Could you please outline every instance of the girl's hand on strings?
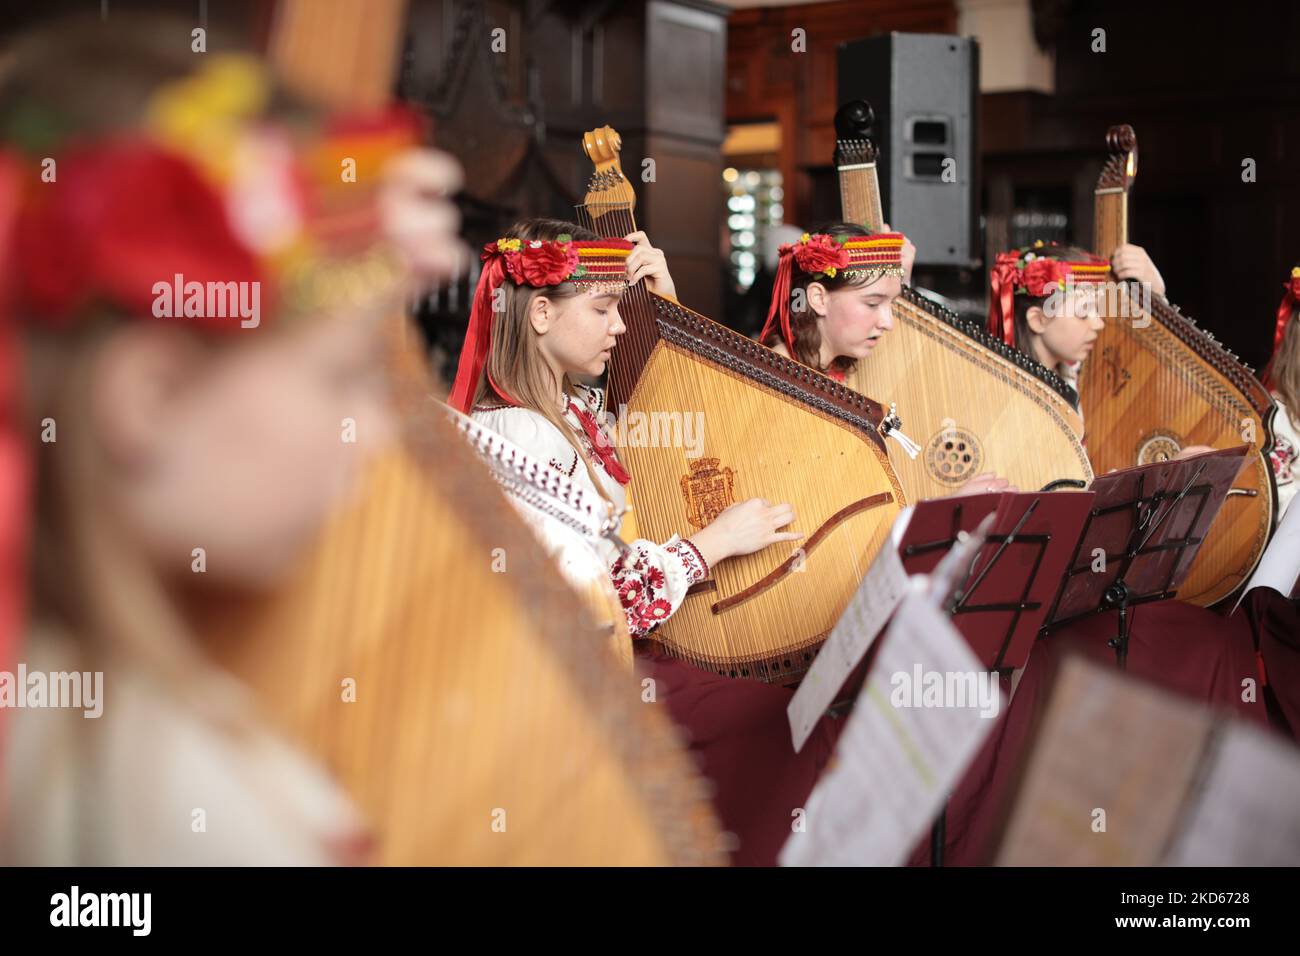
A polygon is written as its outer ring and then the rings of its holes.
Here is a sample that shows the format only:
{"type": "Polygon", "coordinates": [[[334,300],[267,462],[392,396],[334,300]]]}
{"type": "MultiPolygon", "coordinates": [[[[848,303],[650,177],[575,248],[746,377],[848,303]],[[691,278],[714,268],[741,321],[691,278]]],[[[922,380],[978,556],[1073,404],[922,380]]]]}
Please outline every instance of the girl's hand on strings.
{"type": "Polygon", "coordinates": [[[951,496],[963,496],[990,493],[1015,492],[1019,490],[1007,479],[999,476],[995,473],[988,472],[978,474],[969,479],[966,483],[953,492],[951,496]]]}
{"type": "Polygon", "coordinates": [[[1207,445],[1191,445],[1180,450],[1173,456],[1173,460],[1182,460],[1216,450],[1212,447],[1207,445]]]}
{"type": "Polygon", "coordinates": [[[755,498],[732,505],[723,511],[704,529],[690,537],[710,567],[725,558],[751,554],[776,543],[801,539],[803,535],[797,532],[778,530],[791,524],[795,517],[793,506],[787,503],[772,505],[762,499],[755,498]]]}
{"type": "Polygon", "coordinates": [[[654,294],[676,301],[676,289],[667,266],[665,254],[660,250],[652,246],[646,234],[640,230],[623,237],[635,245],[627,260],[627,271],[629,286],[642,279],[646,279],[646,287],[654,294]]]}

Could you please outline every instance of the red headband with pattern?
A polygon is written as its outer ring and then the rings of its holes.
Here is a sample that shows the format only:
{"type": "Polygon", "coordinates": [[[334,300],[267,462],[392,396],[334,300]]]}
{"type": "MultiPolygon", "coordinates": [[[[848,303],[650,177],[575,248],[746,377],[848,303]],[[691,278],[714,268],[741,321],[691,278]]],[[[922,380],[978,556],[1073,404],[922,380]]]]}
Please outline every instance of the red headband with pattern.
{"type": "Polygon", "coordinates": [[[507,278],[518,286],[545,288],[571,282],[598,288],[622,289],[626,283],[626,261],[634,246],[630,241],[619,239],[574,241],[566,234],[554,240],[524,240],[517,238],[502,238],[485,245],[481,254],[483,266],[477,286],[468,326],[448,404],[465,414],[471,410],[480,379],[486,373],[490,387],[505,401],[517,405],[492,379],[486,368],[492,335],[494,293],[507,278]]]}
{"type": "Polygon", "coordinates": [[[871,274],[903,276],[902,251],[906,238],[900,233],[881,233],[868,236],[843,236],[804,233],[798,243],[784,245],[779,248],[779,260],[768,316],[758,339],[764,342],[777,327],[788,350],[794,355],[794,338],[791,325],[790,302],[794,268],[817,278],[833,278],[839,275],[871,274]]]}

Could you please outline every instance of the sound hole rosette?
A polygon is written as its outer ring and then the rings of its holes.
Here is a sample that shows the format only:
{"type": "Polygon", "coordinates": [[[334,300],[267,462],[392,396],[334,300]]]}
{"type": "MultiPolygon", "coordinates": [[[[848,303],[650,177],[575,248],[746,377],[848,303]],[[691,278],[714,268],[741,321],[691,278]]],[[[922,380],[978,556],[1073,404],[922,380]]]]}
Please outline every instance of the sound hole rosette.
{"type": "Polygon", "coordinates": [[[1183,447],[1183,439],[1174,433],[1166,431],[1154,431],[1143,438],[1136,447],[1135,464],[1140,465],[1172,460],[1183,447]]]}
{"type": "Polygon", "coordinates": [[[947,485],[958,486],[974,475],[979,473],[984,457],[982,446],[977,437],[968,429],[957,427],[946,427],[932,436],[925,449],[925,461],[927,470],[935,480],[947,485]]]}

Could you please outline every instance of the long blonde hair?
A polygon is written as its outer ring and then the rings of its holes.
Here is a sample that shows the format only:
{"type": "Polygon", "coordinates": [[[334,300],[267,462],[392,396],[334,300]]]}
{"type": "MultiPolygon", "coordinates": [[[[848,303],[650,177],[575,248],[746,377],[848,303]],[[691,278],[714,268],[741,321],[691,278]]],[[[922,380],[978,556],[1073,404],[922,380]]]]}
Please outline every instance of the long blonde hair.
{"type": "Polygon", "coordinates": [[[1269,370],[1269,379],[1272,389],[1285,405],[1293,422],[1300,421],[1300,305],[1293,308],[1281,341],[1273,358],[1269,370]]]}
{"type": "MultiPolygon", "coordinates": [[[[559,383],[541,354],[537,334],[528,318],[533,300],[543,296],[553,301],[570,300],[581,294],[578,285],[571,282],[540,288],[517,285],[507,277],[499,287],[503,295],[502,308],[493,321],[490,347],[484,371],[476,387],[475,405],[500,401],[487,376],[515,402],[541,415],[560,432],[586,467],[589,478],[599,494],[609,503],[610,498],[575,430],[566,419],[564,409],[557,408],[554,398],[558,389],[564,396],[577,396],[576,387],[566,374],[559,383]]],[[[517,222],[504,237],[526,240],[553,240],[568,233],[575,241],[597,240],[600,236],[575,224],[559,220],[538,218],[517,222]]]]}

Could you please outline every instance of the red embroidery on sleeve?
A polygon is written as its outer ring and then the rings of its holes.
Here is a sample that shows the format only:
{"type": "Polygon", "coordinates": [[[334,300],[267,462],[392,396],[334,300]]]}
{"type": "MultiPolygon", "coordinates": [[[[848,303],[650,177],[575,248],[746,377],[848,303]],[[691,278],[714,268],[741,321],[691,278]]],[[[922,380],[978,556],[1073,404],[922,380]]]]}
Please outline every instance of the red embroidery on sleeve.
{"type": "Polygon", "coordinates": [[[667,546],[665,550],[676,555],[682,562],[687,571],[689,584],[694,584],[708,577],[709,568],[707,563],[698,549],[689,539],[681,539],[679,543],[667,546]]]}
{"type": "Polygon", "coordinates": [[[1277,485],[1285,485],[1291,483],[1294,479],[1295,466],[1297,459],[1297,449],[1284,437],[1279,436],[1276,440],[1275,446],[1270,455],[1277,485]]]}
{"type": "MultiPolygon", "coordinates": [[[[611,578],[626,615],[630,633],[635,637],[643,637],[672,614],[675,609],[667,595],[667,577],[663,569],[652,563],[648,552],[644,547],[634,546],[616,559],[611,569],[611,578]]],[[[685,540],[666,546],[665,551],[681,560],[690,584],[703,579],[707,574],[707,567],[692,544],[685,540]]]]}

